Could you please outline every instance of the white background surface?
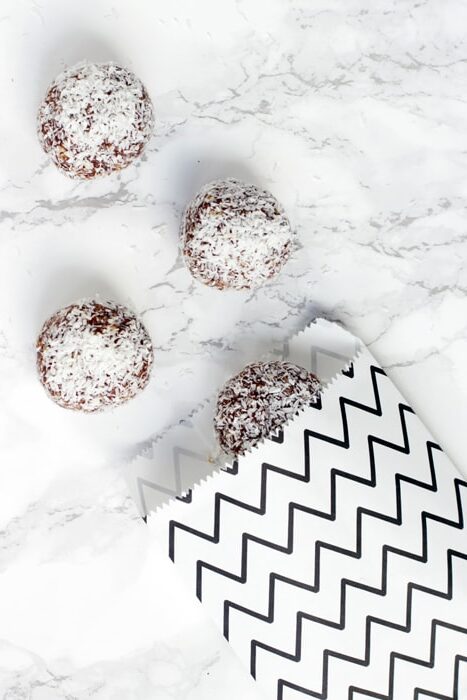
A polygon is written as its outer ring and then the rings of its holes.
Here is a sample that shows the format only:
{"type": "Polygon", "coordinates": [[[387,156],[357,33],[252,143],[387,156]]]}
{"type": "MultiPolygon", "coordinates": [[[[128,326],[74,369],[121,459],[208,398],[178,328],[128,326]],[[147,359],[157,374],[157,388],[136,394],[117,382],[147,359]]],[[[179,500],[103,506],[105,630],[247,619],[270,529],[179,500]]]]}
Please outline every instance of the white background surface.
{"type": "Polygon", "coordinates": [[[467,472],[463,426],[467,419],[467,290],[465,206],[467,164],[466,41],[467,3],[457,0],[396,1],[312,0],[137,1],[3,0],[0,7],[0,525],[0,692],[8,700],[56,700],[60,699],[147,700],[256,697],[254,686],[192,597],[180,587],[165,554],[151,541],[125,491],[118,466],[210,392],[230,372],[304,324],[317,313],[339,320],[364,340],[457,464],[467,472]],[[128,406],[105,416],[82,417],[62,411],[46,400],[34,374],[34,340],[44,319],[61,305],[95,293],[131,304],[144,318],[156,348],[156,370],[148,391],[128,406]],[[63,67],[82,59],[119,61],[139,74],[155,101],[157,131],[144,160],[118,176],[93,183],[76,183],[59,174],[41,153],[35,134],[35,112],[48,84],[63,67]],[[222,293],[194,284],[178,258],[178,223],[183,206],[199,185],[216,176],[237,175],[266,185],[284,203],[303,246],[277,281],[254,294],[222,293]]]}

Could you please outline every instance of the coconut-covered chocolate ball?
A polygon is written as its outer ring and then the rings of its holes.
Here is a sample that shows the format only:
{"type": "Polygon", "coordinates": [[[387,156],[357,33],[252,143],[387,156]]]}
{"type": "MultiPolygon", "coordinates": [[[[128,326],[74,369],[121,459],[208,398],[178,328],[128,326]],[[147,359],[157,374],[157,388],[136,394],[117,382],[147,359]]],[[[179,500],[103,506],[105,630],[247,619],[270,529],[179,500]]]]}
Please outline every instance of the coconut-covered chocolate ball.
{"type": "Polygon", "coordinates": [[[315,375],[292,363],[283,361],[256,362],[246,366],[241,372],[230,379],[219,393],[214,421],[214,426],[220,445],[225,452],[236,455],[242,454],[267,437],[294,415],[300,409],[317,401],[321,390],[321,383],[315,375]]]}
{"type": "Polygon", "coordinates": [[[203,187],[187,207],[183,220],[181,234],[184,259],[192,275],[204,284],[222,289],[255,289],[277,275],[291,254],[293,235],[288,219],[282,207],[272,194],[252,184],[246,184],[235,179],[215,181],[203,187]]]}
{"type": "Polygon", "coordinates": [[[123,169],[141,154],[153,131],[154,120],[153,107],[147,91],[139,79],[130,71],[113,63],[98,63],[82,62],[60,74],[50,86],[38,112],[38,134],[42,147],[60,170],[71,177],[89,179],[123,169]]]}
{"type": "Polygon", "coordinates": [[[153,361],[153,352],[151,340],[144,326],[134,313],[125,307],[112,302],[83,301],[59,310],[45,322],[37,341],[37,366],[40,379],[50,398],[62,407],[85,412],[95,412],[124,403],[140,392],[148,383],[153,361]]]}

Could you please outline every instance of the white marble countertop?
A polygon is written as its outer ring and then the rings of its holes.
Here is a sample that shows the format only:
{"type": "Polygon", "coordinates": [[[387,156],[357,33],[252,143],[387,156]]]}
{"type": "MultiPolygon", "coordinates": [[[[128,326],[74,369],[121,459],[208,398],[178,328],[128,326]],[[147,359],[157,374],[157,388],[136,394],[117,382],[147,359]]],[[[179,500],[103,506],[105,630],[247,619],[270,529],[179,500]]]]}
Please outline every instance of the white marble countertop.
{"type": "Polygon", "coordinates": [[[212,0],[166,2],[110,0],[3,0],[0,10],[0,146],[0,696],[6,700],[182,700],[258,698],[254,685],[191,595],[181,587],[167,557],[150,538],[128,495],[118,467],[154,436],[214,390],[224,376],[302,326],[317,313],[342,322],[365,341],[464,473],[467,466],[463,425],[467,423],[467,291],[465,205],[467,190],[467,78],[466,3],[452,0],[329,0],[212,0]],[[76,183],[60,175],[41,153],[35,134],[35,110],[47,86],[63,66],[82,59],[118,61],[132,68],[145,82],[157,108],[156,134],[143,161],[120,175],[93,183],[76,183]],[[80,417],[57,408],[46,399],[34,373],[34,340],[43,320],[61,305],[95,293],[129,303],[143,315],[156,347],[156,372],[147,391],[133,403],[106,416],[80,417]],[[193,283],[178,256],[178,223],[184,204],[202,182],[230,174],[263,183],[283,202],[299,235],[302,247],[278,280],[254,294],[220,293],[193,283]]]}

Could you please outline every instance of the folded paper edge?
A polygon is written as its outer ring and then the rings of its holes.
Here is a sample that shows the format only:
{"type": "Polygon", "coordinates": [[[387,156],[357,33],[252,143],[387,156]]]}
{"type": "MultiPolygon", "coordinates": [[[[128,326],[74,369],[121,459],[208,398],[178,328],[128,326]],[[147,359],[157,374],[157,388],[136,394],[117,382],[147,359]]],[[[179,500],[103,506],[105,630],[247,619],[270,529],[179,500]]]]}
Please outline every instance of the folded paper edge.
{"type": "MultiPolygon", "coordinates": [[[[189,493],[187,489],[169,495],[168,499],[154,507],[146,509],[141,507],[130,482],[136,480],[131,473],[138,461],[146,458],[145,455],[164,440],[169,438],[171,433],[179,426],[188,421],[196,423],[196,418],[207,406],[215,401],[217,397],[217,392],[199,403],[180,420],[155,437],[151,444],[143,450],[126,466],[126,478],[136,504],[145,522],[148,517],[160,513],[169,506],[174,499],[183,500],[183,495],[189,493]]],[[[365,347],[362,341],[357,337],[337,323],[320,317],[315,319],[284,341],[283,347],[297,340],[315,325],[329,328],[335,332],[345,334],[348,340],[352,339],[355,344],[354,354],[323,384],[321,394],[325,393],[334,383],[342,372],[348,371],[351,366],[358,358],[365,347]]],[[[224,471],[232,471],[237,458],[233,455],[220,462],[213,462],[213,468],[189,487],[189,491],[193,492],[224,471]]],[[[245,451],[244,456],[260,449],[275,433],[263,438],[254,446],[245,451]]],[[[304,406],[280,426],[281,430],[291,424],[308,406],[304,406]]]]}

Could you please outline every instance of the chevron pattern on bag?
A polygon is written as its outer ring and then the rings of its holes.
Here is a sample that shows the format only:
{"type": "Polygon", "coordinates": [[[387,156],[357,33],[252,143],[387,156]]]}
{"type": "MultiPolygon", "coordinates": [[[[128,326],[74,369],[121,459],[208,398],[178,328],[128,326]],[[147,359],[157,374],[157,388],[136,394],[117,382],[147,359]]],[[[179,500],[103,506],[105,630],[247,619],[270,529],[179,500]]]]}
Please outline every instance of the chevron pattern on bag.
{"type": "Polygon", "coordinates": [[[368,352],[364,350],[349,370],[341,374],[325,392],[321,404],[307,408],[285,426],[279,439],[272,439],[192,491],[190,503],[178,503],[167,521],[170,557],[181,570],[267,696],[273,700],[312,697],[333,700],[375,698],[390,700],[438,698],[467,699],[467,532],[465,525],[467,484],[368,352]]]}
{"type": "MultiPolygon", "coordinates": [[[[223,468],[226,457],[219,448],[213,428],[215,402],[212,398],[202,402],[185,417],[170,427],[167,431],[140,445],[138,455],[125,466],[123,472],[129,488],[142,517],[146,520],[149,513],[158,511],[163,505],[175,498],[183,497],[192,488],[210,475],[223,468]]],[[[325,386],[343,367],[348,367],[344,372],[351,376],[353,369],[351,361],[358,353],[362,342],[336,324],[322,319],[316,319],[312,323],[284,343],[283,348],[271,350],[271,356],[289,360],[317,374],[325,386]]],[[[283,439],[283,432],[279,429],[271,439],[280,443],[283,439]]]]}

